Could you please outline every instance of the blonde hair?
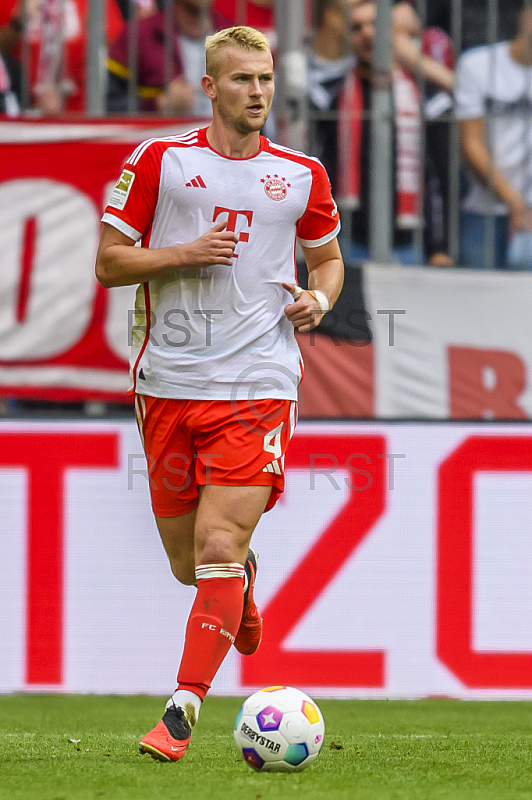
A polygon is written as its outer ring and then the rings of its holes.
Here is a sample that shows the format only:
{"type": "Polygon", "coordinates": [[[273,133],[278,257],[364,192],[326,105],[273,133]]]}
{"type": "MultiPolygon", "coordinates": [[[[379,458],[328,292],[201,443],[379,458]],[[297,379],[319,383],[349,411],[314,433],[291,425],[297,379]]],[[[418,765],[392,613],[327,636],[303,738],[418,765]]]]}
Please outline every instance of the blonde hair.
{"type": "Polygon", "coordinates": [[[238,47],[246,51],[258,50],[262,51],[271,52],[268,40],[262,33],[254,28],[246,26],[235,26],[220,31],[207,37],[205,45],[206,53],[206,73],[212,77],[216,77],[219,69],[220,54],[222,50],[228,47],[238,47]]]}

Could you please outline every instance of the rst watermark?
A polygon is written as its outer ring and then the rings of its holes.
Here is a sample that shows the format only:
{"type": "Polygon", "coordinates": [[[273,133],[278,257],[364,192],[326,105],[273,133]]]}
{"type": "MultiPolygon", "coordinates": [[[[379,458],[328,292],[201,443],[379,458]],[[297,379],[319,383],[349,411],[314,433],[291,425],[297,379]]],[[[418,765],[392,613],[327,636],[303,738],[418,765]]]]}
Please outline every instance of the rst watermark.
{"type": "Polygon", "coordinates": [[[157,317],[154,312],[128,310],[128,345],[133,346],[136,340],[143,340],[148,336],[150,345],[156,347],[165,346],[175,348],[183,348],[190,344],[193,337],[201,336],[203,346],[212,347],[212,337],[213,319],[224,315],[223,309],[194,309],[192,313],[195,317],[204,319],[204,330],[200,323],[188,326],[184,323],[192,321],[193,317],[183,309],[176,308],[167,310],[164,315],[162,324],[158,325],[157,317]],[[158,334],[160,338],[156,338],[154,332],[157,326],[159,327],[158,334]]]}
{"type": "MultiPolygon", "coordinates": [[[[196,460],[201,463],[204,483],[199,484],[207,487],[219,484],[212,474],[216,466],[223,467],[223,453],[195,453],[192,458],[187,454],[175,452],[166,455],[160,463],[152,454],[128,454],[128,491],[135,488],[134,476],[139,476],[148,481],[151,491],[167,490],[173,492],[184,492],[195,482],[195,474],[196,460]]],[[[308,462],[309,491],[325,491],[329,485],[335,491],[342,491],[342,484],[352,491],[361,492],[368,490],[373,486],[374,478],[371,468],[374,464],[370,455],[360,452],[355,452],[348,455],[345,461],[340,462],[337,456],[331,453],[311,453],[308,462]]],[[[396,459],[406,459],[406,453],[382,453],[376,455],[376,459],[386,459],[388,463],[387,476],[387,487],[390,492],[396,489],[396,459]]]]}
{"type": "MultiPolygon", "coordinates": [[[[186,348],[191,342],[212,348],[215,337],[225,338],[227,332],[224,328],[224,310],[213,308],[187,310],[173,307],[165,312],[161,321],[153,311],[149,313],[142,309],[128,311],[128,345],[132,346],[148,337],[150,346],[157,347],[186,348]]],[[[373,342],[374,335],[369,324],[373,317],[364,309],[352,309],[341,315],[333,310],[325,314],[322,321],[308,333],[310,346],[315,346],[317,333],[326,333],[337,347],[344,341],[355,347],[365,347],[373,342]],[[346,336],[332,333],[338,330],[346,330],[346,336]]],[[[396,317],[406,315],[406,309],[378,309],[375,314],[388,316],[388,347],[394,347],[396,336],[396,317]]],[[[322,311],[310,311],[310,318],[322,316],[322,311]]]]}
{"type": "Polygon", "coordinates": [[[192,459],[188,454],[174,452],[166,455],[162,461],[162,468],[155,456],[151,454],[128,454],[128,491],[134,488],[133,481],[134,475],[140,475],[148,481],[151,490],[156,491],[162,488],[171,491],[179,492],[186,491],[194,481],[194,470],[195,460],[201,461],[205,472],[205,486],[215,485],[212,480],[213,459],[223,459],[223,454],[217,453],[194,453],[192,459]],[[158,480],[152,474],[157,468],[158,480]]]}
{"type": "MultiPolygon", "coordinates": [[[[355,347],[364,347],[372,344],[374,337],[373,332],[369,324],[372,320],[371,314],[364,309],[352,309],[340,315],[333,309],[326,313],[321,323],[308,333],[310,346],[315,346],[316,334],[326,333],[336,347],[346,343],[355,347]],[[341,330],[345,332],[344,336],[340,335],[341,330]]],[[[396,334],[396,316],[406,315],[406,309],[381,309],[376,311],[377,315],[388,315],[388,347],[394,347],[396,334]]],[[[320,315],[320,311],[311,311],[311,315],[320,315]]]]}
{"type": "MultiPolygon", "coordinates": [[[[361,462],[368,466],[372,465],[372,458],[366,453],[351,453],[342,465],[334,454],[326,453],[317,453],[310,456],[309,471],[310,490],[314,491],[317,487],[317,476],[326,479],[336,492],[342,489],[341,483],[337,482],[338,473],[347,471],[349,475],[344,475],[342,479],[344,484],[353,491],[364,491],[369,489],[373,486],[374,477],[371,471],[360,466],[361,462]],[[352,476],[361,475],[364,483],[353,482],[352,476]]],[[[397,453],[376,454],[378,459],[388,459],[388,490],[393,491],[395,487],[395,459],[405,459],[407,454],[397,453]]],[[[319,488],[321,489],[324,484],[322,483],[319,488]]]]}
{"type": "MultiPolygon", "coordinates": [[[[128,488],[132,490],[134,475],[141,475],[148,480],[152,490],[166,489],[170,491],[184,492],[192,485],[232,485],[235,474],[239,475],[237,485],[243,485],[239,459],[234,455],[241,451],[246,453],[246,476],[253,479],[263,471],[282,476],[286,457],[296,425],[300,374],[277,362],[264,361],[244,368],[230,386],[230,397],[220,401],[216,417],[209,424],[196,408],[193,427],[187,434],[185,452],[179,451],[180,444],[173,445],[176,449],[171,452],[167,449],[156,458],[150,452],[151,446],[145,436],[147,467],[137,461],[144,458],[140,453],[128,456],[128,488]],[[208,452],[206,437],[216,436],[217,452],[208,452]],[[194,428],[197,424],[203,446],[199,452],[194,440],[194,428]]],[[[304,467],[308,468],[310,490],[323,489],[329,484],[337,492],[343,485],[354,491],[364,491],[371,488],[374,481],[371,456],[362,451],[349,453],[340,464],[337,456],[324,448],[311,453],[304,467]]],[[[406,454],[381,451],[377,456],[373,452],[373,459],[385,459],[387,463],[387,484],[390,491],[395,490],[397,461],[406,458],[406,454]]],[[[373,464],[376,473],[382,478],[382,465],[373,464]]],[[[174,442],[181,441],[177,423],[174,442]]],[[[145,419],[141,424],[145,430],[145,419]]]]}

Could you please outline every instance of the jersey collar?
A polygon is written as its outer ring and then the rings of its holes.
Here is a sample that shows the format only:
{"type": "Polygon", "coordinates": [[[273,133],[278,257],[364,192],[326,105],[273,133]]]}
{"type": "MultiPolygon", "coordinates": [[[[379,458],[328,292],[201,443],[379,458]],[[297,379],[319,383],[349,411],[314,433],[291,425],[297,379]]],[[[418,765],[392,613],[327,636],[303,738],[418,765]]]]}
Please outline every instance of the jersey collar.
{"type": "Polygon", "coordinates": [[[201,146],[206,147],[219,156],[227,160],[244,161],[252,159],[259,155],[266,147],[267,143],[267,138],[261,135],[259,149],[255,153],[250,156],[242,158],[238,158],[227,156],[214,149],[209,143],[206,132],[208,128],[203,128],[198,130],[198,141],[201,146]]]}

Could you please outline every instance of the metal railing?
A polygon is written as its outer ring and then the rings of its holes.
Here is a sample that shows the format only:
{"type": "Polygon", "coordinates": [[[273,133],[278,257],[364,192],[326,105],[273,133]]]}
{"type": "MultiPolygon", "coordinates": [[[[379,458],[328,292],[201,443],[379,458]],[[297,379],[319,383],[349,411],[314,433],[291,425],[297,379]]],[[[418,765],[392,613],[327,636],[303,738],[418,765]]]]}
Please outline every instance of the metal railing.
{"type": "MultiPolygon", "coordinates": [[[[373,50],[372,97],[370,107],[352,118],[353,123],[371,123],[369,249],[373,259],[383,262],[394,260],[393,236],[394,222],[391,218],[393,183],[394,143],[393,139],[394,123],[392,67],[392,0],[376,0],[376,32],[373,50]]],[[[496,87],[495,70],[500,69],[495,43],[514,38],[517,32],[518,12],[513,3],[500,0],[450,0],[444,4],[434,0],[417,0],[413,4],[423,27],[443,26],[453,48],[456,61],[465,50],[474,46],[489,45],[489,86],[496,87]]],[[[446,126],[448,142],[445,146],[446,171],[443,214],[446,225],[446,252],[455,265],[470,266],[461,262],[461,237],[463,197],[474,170],[465,161],[462,151],[459,121],[453,107],[434,119],[428,111],[427,96],[428,79],[423,78],[420,50],[419,68],[411,71],[417,85],[420,99],[421,133],[417,158],[420,175],[427,177],[428,139],[437,126],[446,126]]],[[[488,188],[497,183],[497,146],[490,135],[494,123],[501,114],[508,113],[487,99],[483,114],[486,146],[491,166],[482,181],[488,188]]],[[[491,269],[501,266],[494,244],[502,212],[491,207],[483,216],[484,234],[482,243],[484,268],[491,269]]],[[[532,133],[531,92],[532,68],[523,63],[523,71],[527,73],[523,104],[524,123],[522,127],[523,151],[529,155],[523,162],[523,169],[532,173],[532,133]]],[[[411,232],[417,263],[423,263],[426,216],[411,232]]],[[[312,108],[309,116],[311,132],[321,123],[338,119],[337,106],[325,110],[312,108]]],[[[352,239],[351,220],[352,206],[339,198],[345,241],[349,244],[352,239]]],[[[523,9],[532,9],[532,0],[525,0],[523,9]]],[[[343,161],[338,171],[351,167],[343,161]]]]}
{"type": "MultiPolygon", "coordinates": [[[[393,210],[394,118],[392,77],[392,0],[376,0],[376,33],[374,45],[374,73],[371,108],[362,117],[372,122],[373,139],[371,147],[369,236],[370,252],[374,259],[384,262],[393,260],[394,216],[393,210]]],[[[312,48],[311,19],[319,0],[275,0],[277,90],[275,106],[276,136],[285,144],[298,149],[314,149],[316,127],[321,122],[338,120],[338,108],[318,109],[308,101],[305,57],[312,48]]],[[[510,0],[415,0],[414,5],[422,26],[443,25],[452,43],[456,59],[468,46],[491,44],[515,35],[517,15],[510,0]]],[[[109,113],[106,29],[106,3],[101,0],[88,0],[86,28],[85,113],[91,117],[99,117],[109,113]]],[[[461,151],[459,125],[452,109],[437,118],[437,124],[448,125],[448,143],[444,217],[447,228],[446,250],[455,264],[460,263],[461,199],[467,178],[461,151]]],[[[139,40],[140,23],[135,0],[120,3],[129,19],[126,51],[124,113],[130,116],[144,113],[144,103],[139,94],[140,71],[143,42],[139,40]]],[[[22,71],[20,102],[23,114],[35,114],[35,93],[31,83],[35,71],[30,0],[21,0],[22,33],[20,44],[22,71]]],[[[165,91],[175,76],[175,41],[174,0],[159,0],[158,6],[163,19],[163,85],[152,89],[165,91]]],[[[427,85],[419,70],[415,74],[420,99],[421,117],[420,145],[417,155],[420,175],[426,175],[427,136],[436,124],[426,112],[427,85]]],[[[487,213],[484,243],[484,263],[487,268],[498,267],[494,245],[497,214],[492,210],[487,213]]],[[[424,260],[425,231],[422,224],[412,229],[412,241],[419,264],[424,260]]],[[[64,53],[68,50],[67,33],[63,25],[56,30],[56,41],[48,47],[64,53]]],[[[58,82],[62,105],[67,106],[68,81],[58,68],[51,78],[58,82]]],[[[523,134],[532,144],[531,119],[532,92],[526,87],[530,102],[522,112],[526,117],[523,134]]],[[[351,239],[351,210],[346,208],[343,214],[344,242],[351,239]]],[[[236,0],[236,22],[247,22],[245,0],[236,0]]],[[[489,132],[499,110],[488,107],[485,112],[485,129],[489,132]]],[[[49,6],[64,15],[67,0],[50,0],[49,6]]],[[[486,143],[493,166],[496,152],[493,142],[487,134],[486,143]]],[[[209,13],[209,2],[204,2],[200,10],[205,20],[209,13]]],[[[172,115],[171,105],[163,105],[158,113],[172,115]]],[[[346,26],[346,49],[350,47],[349,31],[346,26]]],[[[345,12],[348,21],[350,5],[346,1],[345,12]]],[[[494,56],[490,62],[490,70],[495,68],[494,56]]],[[[530,66],[528,81],[532,84],[532,70],[530,66]]],[[[532,0],[526,0],[526,6],[532,9],[532,0]]],[[[485,179],[489,185],[494,172],[485,179]]]]}

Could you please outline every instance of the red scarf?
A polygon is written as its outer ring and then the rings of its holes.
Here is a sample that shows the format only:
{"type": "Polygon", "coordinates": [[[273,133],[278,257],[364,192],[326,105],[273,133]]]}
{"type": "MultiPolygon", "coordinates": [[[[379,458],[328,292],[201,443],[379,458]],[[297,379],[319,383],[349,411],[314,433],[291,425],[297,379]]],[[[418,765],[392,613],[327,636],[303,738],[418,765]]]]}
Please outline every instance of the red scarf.
{"type": "MultiPolygon", "coordinates": [[[[405,229],[416,228],[420,223],[421,200],[420,141],[421,126],[420,117],[420,98],[418,89],[415,83],[406,73],[396,68],[393,73],[393,85],[396,133],[397,189],[397,227],[405,229]]],[[[340,206],[348,210],[354,210],[360,207],[360,167],[362,132],[364,117],[363,95],[361,81],[354,69],[348,77],[340,97],[339,108],[338,141],[339,164],[338,177],[338,201],[340,206]]]]}
{"type": "Polygon", "coordinates": [[[41,44],[37,78],[37,87],[44,87],[50,84],[54,85],[59,83],[63,77],[63,59],[65,52],[66,28],[66,21],[65,16],[66,8],[60,0],[42,0],[39,8],[40,14],[41,44]]]}

